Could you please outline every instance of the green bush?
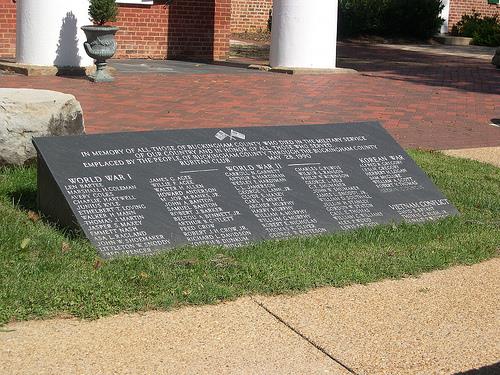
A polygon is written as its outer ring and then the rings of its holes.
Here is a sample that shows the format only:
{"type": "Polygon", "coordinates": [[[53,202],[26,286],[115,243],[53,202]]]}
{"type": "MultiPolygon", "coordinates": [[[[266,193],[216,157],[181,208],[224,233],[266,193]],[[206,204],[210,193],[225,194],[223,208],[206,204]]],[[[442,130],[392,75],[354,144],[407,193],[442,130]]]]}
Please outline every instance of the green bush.
{"type": "Polygon", "coordinates": [[[382,35],[396,35],[411,36],[419,38],[428,38],[438,32],[443,22],[439,16],[443,6],[440,0],[393,0],[388,1],[383,13],[382,30],[382,35]]]}
{"type": "Polygon", "coordinates": [[[401,36],[421,38],[428,38],[438,31],[443,21],[439,16],[443,6],[440,0],[339,0],[339,35],[342,37],[366,34],[390,36],[401,36]]]}
{"type": "Polygon", "coordinates": [[[90,0],[89,10],[88,13],[93,23],[101,26],[108,22],[115,22],[118,12],[118,8],[116,4],[115,0],[90,0]]]}
{"type": "Polygon", "coordinates": [[[500,46],[500,20],[498,15],[481,17],[481,14],[474,11],[471,15],[463,15],[461,20],[457,24],[453,26],[451,35],[469,37],[473,38],[472,44],[490,46],[500,46]]]}
{"type": "Polygon", "coordinates": [[[384,0],[339,0],[338,32],[340,36],[354,36],[362,34],[370,34],[377,33],[381,25],[383,4],[384,0]]]}

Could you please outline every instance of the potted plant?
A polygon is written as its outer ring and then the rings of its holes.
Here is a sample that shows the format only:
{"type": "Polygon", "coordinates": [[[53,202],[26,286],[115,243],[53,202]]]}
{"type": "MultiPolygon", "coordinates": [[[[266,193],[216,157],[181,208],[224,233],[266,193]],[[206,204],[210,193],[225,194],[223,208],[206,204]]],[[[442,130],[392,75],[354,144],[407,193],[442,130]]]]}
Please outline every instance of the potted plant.
{"type": "Polygon", "coordinates": [[[115,0],[90,0],[89,9],[88,13],[94,25],[83,26],[82,29],[86,34],[87,40],[84,44],[84,48],[89,56],[95,59],[96,73],[88,77],[92,82],[109,82],[113,81],[113,77],[108,74],[105,69],[107,65],[106,60],[112,57],[116,51],[116,44],[115,35],[118,30],[118,27],[106,25],[106,23],[116,21],[118,10],[115,0]]]}

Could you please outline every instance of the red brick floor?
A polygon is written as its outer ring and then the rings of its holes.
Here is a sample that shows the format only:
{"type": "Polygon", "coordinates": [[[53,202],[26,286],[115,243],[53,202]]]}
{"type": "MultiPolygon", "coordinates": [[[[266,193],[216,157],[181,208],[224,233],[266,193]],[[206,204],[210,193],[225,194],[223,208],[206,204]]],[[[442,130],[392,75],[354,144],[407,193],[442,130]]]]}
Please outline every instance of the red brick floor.
{"type": "Polygon", "coordinates": [[[118,74],[116,82],[109,84],[93,84],[83,79],[52,77],[28,77],[13,75],[0,76],[0,86],[49,89],[73,94],[82,104],[88,133],[200,127],[225,127],[288,124],[305,125],[309,124],[377,120],[405,147],[432,149],[442,149],[487,146],[500,146],[500,129],[489,125],[491,119],[500,117],[500,71],[484,60],[391,50],[380,47],[353,44],[340,46],[339,65],[359,69],[360,75],[323,75],[291,76],[271,73],[237,74],[118,74]]]}

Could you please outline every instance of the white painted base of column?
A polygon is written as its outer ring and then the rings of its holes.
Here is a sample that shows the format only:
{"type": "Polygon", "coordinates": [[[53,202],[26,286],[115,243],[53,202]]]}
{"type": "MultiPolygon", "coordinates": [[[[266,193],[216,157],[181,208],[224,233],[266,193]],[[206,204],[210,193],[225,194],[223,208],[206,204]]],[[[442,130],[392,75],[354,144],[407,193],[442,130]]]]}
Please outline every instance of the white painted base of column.
{"type": "Polygon", "coordinates": [[[270,60],[271,67],[303,68],[310,69],[334,69],[336,65],[336,49],[337,27],[338,0],[274,0],[272,30],[272,38],[270,60]]]}
{"type": "Polygon", "coordinates": [[[359,72],[355,70],[347,68],[330,68],[326,69],[320,68],[302,68],[282,67],[276,66],[278,67],[272,67],[268,70],[271,72],[298,75],[303,75],[326,74],[355,74],[359,72]]]}
{"type": "Polygon", "coordinates": [[[17,0],[16,63],[44,66],[84,67],[93,65],[93,61],[85,52],[83,45],[86,38],[80,27],[91,23],[88,14],[89,0],[17,0]]]}
{"type": "Polygon", "coordinates": [[[441,11],[440,16],[444,21],[441,27],[440,32],[441,34],[445,34],[449,32],[449,26],[448,28],[449,20],[449,16],[450,6],[449,1],[451,0],[441,0],[444,6],[443,10],[441,11]]]}

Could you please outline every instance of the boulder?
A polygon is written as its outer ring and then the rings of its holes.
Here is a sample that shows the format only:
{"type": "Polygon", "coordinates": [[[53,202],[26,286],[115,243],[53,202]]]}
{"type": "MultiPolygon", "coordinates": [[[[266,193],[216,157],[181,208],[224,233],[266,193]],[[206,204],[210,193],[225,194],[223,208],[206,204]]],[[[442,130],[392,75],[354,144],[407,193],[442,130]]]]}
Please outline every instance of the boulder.
{"type": "Polygon", "coordinates": [[[32,143],[32,138],[42,136],[55,136],[84,134],[84,122],[82,110],[80,104],[73,95],[47,90],[23,89],[8,89],[0,88],[0,165],[23,165],[34,161],[37,155],[32,143]]]}
{"type": "Polygon", "coordinates": [[[496,52],[492,60],[492,64],[496,66],[498,68],[500,68],[500,47],[496,49],[496,52]]]}

